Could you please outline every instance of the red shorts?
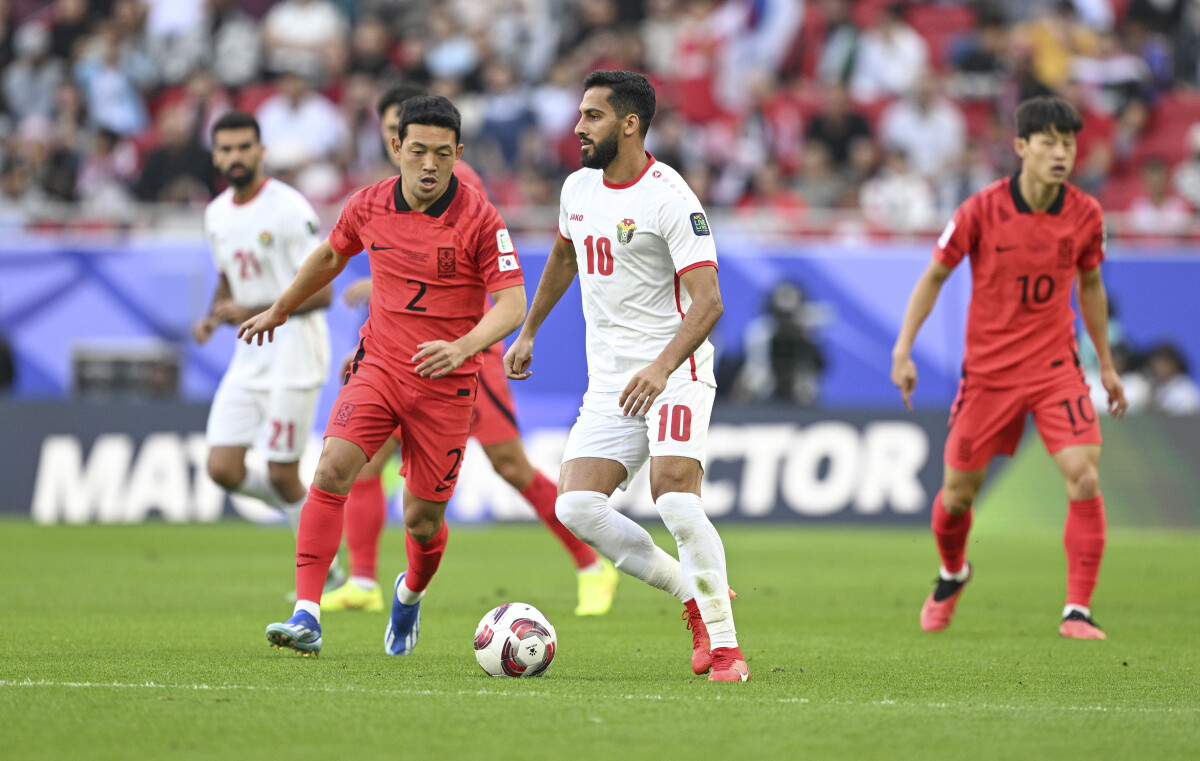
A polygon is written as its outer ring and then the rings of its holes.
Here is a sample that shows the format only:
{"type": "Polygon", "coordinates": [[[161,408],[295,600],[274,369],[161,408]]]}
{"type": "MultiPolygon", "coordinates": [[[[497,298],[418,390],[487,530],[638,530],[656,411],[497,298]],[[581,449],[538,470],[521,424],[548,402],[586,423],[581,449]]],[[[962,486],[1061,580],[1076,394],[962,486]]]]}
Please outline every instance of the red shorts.
{"type": "Polygon", "coordinates": [[[457,376],[427,383],[418,378],[401,380],[378,367],[362,365],[341,389],[331,411],[324,436],[346,439],[359,446],[369,459],[392,434],[400,440],[401,471],[408,489],[416,496],[434,502],[445,502],[453,494],[471,427],[472,407],[477,391],[477,376],[457,376]]]}
{"type": "Polygon", "coordinates": [[[1021,438],[1027,414],[1032,413],[1036,427],[1049,453],[1054,454],[1068,446],[1103,443],[1098,418],[1090,399],[1089,386],[1075,370],[1071,375],[1034,386],[999,389],[974,386],[967,377],[962,380],[950,415],[949,432],[944,451],[945,464],[959,470],[969,471],[985,467],[996,455],[1013,455],[1021,438]]]}
{"type": "Polygon", "coordinates": [[[483,366],[479,373],[479,392],[475,403],[471,434],[483,447],[519,438],[520,433],[515,415],[515,407],[503,366],[504,346],[501,341],[482,353],[483,366]]]}

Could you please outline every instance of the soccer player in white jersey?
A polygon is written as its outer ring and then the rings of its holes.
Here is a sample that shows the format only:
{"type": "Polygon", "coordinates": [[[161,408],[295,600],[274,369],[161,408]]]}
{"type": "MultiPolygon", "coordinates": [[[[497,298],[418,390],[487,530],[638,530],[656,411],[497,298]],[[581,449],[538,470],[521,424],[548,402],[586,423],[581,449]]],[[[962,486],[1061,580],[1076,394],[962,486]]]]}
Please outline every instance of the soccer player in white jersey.
{"type": "Polygon", "coordinates": [[[705,514],[700,494],[710,415],[714,396],[713,347],[706,339],[722,313],[714,242],[700,202],[678,173],[645,152],[645,137],[655,110],[655,90],[643,75],[622,71],[594,71],[586,79],[576,132],[581,142],[581,170],[568,177],[561,192],[559,232],[522,330],[504,358],[509,379],[529,378],[536,332],[576,276],[580,277],[590,383],[564,453],[556,509],[559,520],[625,572],[671,594],[686,605],[684,617],[693,633],[692,669],[698,674],[710,671],[710,681],[746,681],[751,676],[736,639],[722,540],[705,514]],[[655,545],[646,529],[607,506],[614,489],[625,488],[648,459],[655,507],[678,544],[679,561],[655,545]]]}
{"type": "MultiPolygon", "coordinates": [[[[214,396],[207,425],[208,474],[226,490],[259,498],[284,511],[295,531],[308,491],[299,478],[299,463],[311,431],[319,390],[328,376],[330,357],[329,337],[324,309],[331,303],[332,289],[329,285],[304,303],[275,333],[275,342],[257,348],[238,341],[230,364],[214,396]],[[247,462],[247,450],[252,446],[266,455],[267,472],[247,462]]],[[[297,190],[265,175],[259,125],[252,115],[234,111],[223,116],[212,127],[214,164],[231,185],[206,207],[204,228],[220,276],[208,314],[193,325],[193,338],[200,344],[206,343],[221,324],[238,325],[270,306],[291,282],[302,262],[320,241],[317,235],[318,219],[311,205],[297,190]]]]}

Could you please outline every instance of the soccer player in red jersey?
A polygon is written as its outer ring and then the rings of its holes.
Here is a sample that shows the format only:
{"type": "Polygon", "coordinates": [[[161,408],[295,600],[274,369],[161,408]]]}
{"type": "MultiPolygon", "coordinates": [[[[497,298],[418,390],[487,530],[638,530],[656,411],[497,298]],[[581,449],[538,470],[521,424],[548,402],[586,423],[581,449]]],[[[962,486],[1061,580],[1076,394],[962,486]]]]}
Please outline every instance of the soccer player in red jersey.
{"type": "Polygon", "coordinates": [[[321,652],[320,602],[324,577],[342,538],[344,504],[358,472],[401,423],[407,568],[396,580],[392,612],[385,635],[385,651],[392,655],[410,654],[418,638],[420,601],[441,560],[446,544],[445,507],[455,485],[469,432],[482,351],[519,326],[526,310],[523,277],[514,246],[501,216],[482,194],[455,179],[452,171],[462,152],[460,114],[450,101],[440,95],[411,98],[404,106],[397,135],[391,138],[391,152],[399,157],[400,175],[361,189],[349,197],[332,232],[305,261],[291,284],[270,308],[242,324],[238,337],[261,344],[308,296],[333,280],[352,256],[367,250],[375,283],[370,310],[348,378],[332,408],[323,448],[300,522],[296,560],[297,603],[289,621],[269,625],[266,631],[269,642],[307,654],[321,652]],[[496,305],[484,314],[484,293],[490,293],[496,305]]]}
{"type": "MultiPolygon", "coordinates": [[[[610,610],[618,577],[615,567],[567,529],[556,517],[557,485],[530,463],[521,440],[503,364],[503,342],[498,342],[481,354],[480,389],[473,411],[471,434],[481,445],[496,471],[533,506],[536,514],[570,554],[577,568],[577,615],[604,615],[610,610]]],[[[322,605],[325,610],[382,610],[383,598],[376,577],[379,541],[386,522],[386,499],[381,478],[383,469],[400,444],[401,431],[396,431],[362,469],[349,494],[345,508],[345,536],[350,559],[350,577],[339,587],[323,595],[322,605]]],[[[381,134],[386,145],[398,131],[404,102],[424,93],[412,85],[399,84],[385,91],[378,104],[381,134]]],[[[372,291],[371,277],[364,277],[348,286],[343,297],[351,307],[366,303],[372,291]]],[[[481,180],[465,160],[457,162],[453,171],[458,180],[487,196],[481,180]]],[[[347,374],[353,355],[347,359],[342,375],[347,374]]]]}
{"type": "Polygon", "coordinates": [[[1067,182],[1076,154],[1076,135],[1084,126],[1075,108],[1057,97],[1036,97],[1017,108],[1015,149],[1022,162],[1017,176],[997,181],[964,201],[937,242],[932,261],[913,290],[893,352],[892,378],[909,409],[918,377],[911,353],[918,331],[935,304],[943,282],[964,257],[970,257],[973,287],[968,316],[962,377],[950,416],[943,486],[933,502],[932,525],[942,563],[936,587],[922,608],[920,622],[925,631],[940,631],[947,627],[973,568],[964,555],[974,504],[993,456],[1014,454],[1027,414],[1031,414],[1046,447],[1064,477],[1069,504],[1064,539],[1067,558],[1067,598],[1059,633],[1066,638],[1105,639],[1105,634],[1091,619],[1090,603],[1105,545],[1105,517],[1098,476],[1102,434],[1079,363],[1070,293],[1076,285],[1081,318],[1097,350],[1110,413],[1119,418],[1127,408],[1122,384],[1113,364],[1107,336],[1107,297],[1099,269],[1106,248],[1100,203],[1067,182]]]}

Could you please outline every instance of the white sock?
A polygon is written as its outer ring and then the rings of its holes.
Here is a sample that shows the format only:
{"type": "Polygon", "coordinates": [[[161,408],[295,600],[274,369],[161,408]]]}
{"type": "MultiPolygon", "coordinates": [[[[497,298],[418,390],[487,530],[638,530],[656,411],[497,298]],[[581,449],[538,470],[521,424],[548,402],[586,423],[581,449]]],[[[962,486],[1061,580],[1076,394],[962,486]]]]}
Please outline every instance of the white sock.
{"type": "Polygon", "coordinates": [[[357,576],[352,576],[351,580],[354,584],[362,589],[369,591],[376,589],[378,586],[377,580],[372,578],[357,576]]]}
{"type": "Polygon", "coordinates": [[[603,563],[598,559],[591,564],[577,569],[577,574],[597,574],[601,573],[603,569],[603,563]]]}
{"type": "Polygon", "coordinates": [[[608,497],[603,493],[591,491],[571,491],[560,495],[556,502],[556,512],[558,519],[576,535],[614,563],[618,569],[672,595],[683,602],[692,596],[685,586],[679,562],[656,545],[646,530],[633,521],[608,506],[608,497]]]}
{"type": "Polygon", "coordinates": [[[721,647],[738,647],[731,605],[728,593],[729,588],[724,549],[719,535],[707,517],[700,496],[688,493],[673,492],[661,495],[656,503],[656,508],[677,542],[682,573],[692,591],[714,649],[721,647]]]}
{"type": "Polygon", "coordinates": [[[318,623],[320,622],[320,616],[321,612],[319,603],[306,600],[298,600],[295,605],[294,611],[293,615],[302,611],[307,612],[315,618],[318,623]]]}
{"type": "Polygon", "coordinates": [[[281,498],[272,485],[266,471],[247,461],[246,465],[245,476],[242,483],[234,490],[238,493],[258,499],[280,509],[284,504],[281,498]]]}
{"type": "Polygon", "coordinates": [[[957,572],[949,572],[944,566],[940,568],[939,574],[941,579],[949,581],[965,582],[969,578],[970,572],[970,568],[968,563],[964,562],[963,567],[957,572]]]}
{"type": "Polygon", "coordinates": [[[1064,607],[1062,616],[1065,618],[1073,611],[1078,611],[1086,617],[1090,619],[1090,608],[1074,604],[1069,604],[1064,607]]]}
{"type": "Polygon", "coordinates": [[[304,495],[301,499],[294,502],[284,502],[281,497],[277,497],[280,502],[278,506],[284,512],[291,527],[294,533],[298,535],[298,528],[300,520],[301,511],[307,499],[307,489],[304,495]]]}
{"type": "Polygon", "coordinates": [[[415,592],[409,589],[404,582],[397,585],[395,598],[402,604],[411,606],[420,601],[423,597],[426,590],[415,592]]]}

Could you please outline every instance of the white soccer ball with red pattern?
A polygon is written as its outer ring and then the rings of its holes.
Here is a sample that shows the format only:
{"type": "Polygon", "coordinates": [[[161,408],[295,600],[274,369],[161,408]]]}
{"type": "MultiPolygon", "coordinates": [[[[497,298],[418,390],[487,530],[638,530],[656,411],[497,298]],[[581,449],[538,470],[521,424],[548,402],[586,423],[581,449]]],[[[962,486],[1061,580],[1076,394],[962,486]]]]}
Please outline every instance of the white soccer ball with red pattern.
{"type": "Polygon", "coordinates": [[[549,667],[555,655],[557,642],[555,630],[550,622],[539,610],[525,603],[514,602],[501,605],[488,612],[480,622],[475,632],[474,647],[476,659],[485,672],[494,677],[533,677],[542,675],[549,667]]]}

